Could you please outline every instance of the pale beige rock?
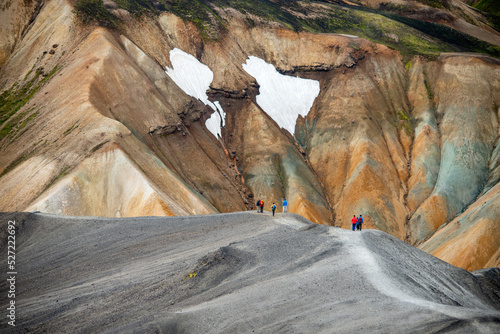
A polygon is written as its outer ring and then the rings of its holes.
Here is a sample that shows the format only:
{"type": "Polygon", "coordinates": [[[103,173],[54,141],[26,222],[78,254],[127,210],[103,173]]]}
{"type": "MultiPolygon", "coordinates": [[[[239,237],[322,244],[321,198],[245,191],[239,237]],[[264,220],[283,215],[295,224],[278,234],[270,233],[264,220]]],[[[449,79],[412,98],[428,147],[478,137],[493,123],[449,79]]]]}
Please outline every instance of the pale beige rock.
{"type": "Polygon", "coordinates": [[[88,216],[124,217],[143,216],[173,216],[214,213],[214,209],[191,192],[177,177],[163,167],[157,171],[169,180],[163,184],[169,188],[164,193],[151,183],[135,164],[120,148],[109,145],[84,161],[68,175],[61,179],[40,198],[28,207],[26,211],[40,211],[67,215],[88,216]]]}
{"type": "Polygon", "coordinates": [[[28,1],[4,0],[0,5],[0,31],[0,67],[2,67],[5,63],[14,49],[16,45],[20,40],[24,31],[28,28],[28,25],[31,18],[35,13],[37,6],[37,1],[28,1]]]}

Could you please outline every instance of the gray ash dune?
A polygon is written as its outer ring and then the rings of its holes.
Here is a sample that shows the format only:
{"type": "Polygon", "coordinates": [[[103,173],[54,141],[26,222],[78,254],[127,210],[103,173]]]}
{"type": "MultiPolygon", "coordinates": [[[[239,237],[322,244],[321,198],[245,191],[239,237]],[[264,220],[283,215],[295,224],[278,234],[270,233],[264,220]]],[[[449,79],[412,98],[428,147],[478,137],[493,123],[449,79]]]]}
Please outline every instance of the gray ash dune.
{"type": "MultiPolygon", "coordinates": [[[[23,213],[1,215],[2,253],[6,254],[5,233],[8,219],[16,219],[17,232],[16,328],[9,327],[3,319],[0,330],[4,333],[79,333],[328,333],[500,333],[500,270],[496,268],[471,273],[450,265],[375,229],[356,232],[314,224],[294,214],[273,216],[248,212],[239,213],[168,218],[148,217],[114,219],[89,217],[71,217],[23,213]]],[[[7,307],[5,270],[2,268],[0,307],[4,311],[7,307]]],[[[6,259],[4,255],[1,265],[6,269],[6,259]]]]}

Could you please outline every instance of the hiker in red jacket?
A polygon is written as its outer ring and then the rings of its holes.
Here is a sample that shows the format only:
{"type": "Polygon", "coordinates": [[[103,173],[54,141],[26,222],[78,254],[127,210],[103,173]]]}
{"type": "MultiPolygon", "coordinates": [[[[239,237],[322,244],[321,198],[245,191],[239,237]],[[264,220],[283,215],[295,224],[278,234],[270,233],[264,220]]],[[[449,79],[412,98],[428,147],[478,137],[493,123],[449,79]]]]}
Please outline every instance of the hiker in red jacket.
{"type": "Polygon", "coordinates": [[[357,219],[355,215],[354,215],[352,219],[351,218],[352,225],[352,229],[354,232],[356,227],[357,221],[357,219]]]}
{"type": "Polygon", "coordinates": [[[264,203],[264,202],[262,199],[260,202],[260,208],[261,208],[260,212],[263,213],[264,203]]]}

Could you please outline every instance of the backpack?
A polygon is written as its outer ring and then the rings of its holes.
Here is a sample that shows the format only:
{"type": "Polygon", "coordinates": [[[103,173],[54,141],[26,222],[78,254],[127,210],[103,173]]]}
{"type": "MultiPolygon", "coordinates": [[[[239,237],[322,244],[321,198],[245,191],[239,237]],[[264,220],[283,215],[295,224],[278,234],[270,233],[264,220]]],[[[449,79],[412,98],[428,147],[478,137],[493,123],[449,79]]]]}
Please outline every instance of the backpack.
{"type": "Polygon", "coordinates": [[[256,203],[256,206],[260,206],[260,202],[262,201],[258,200],[256,203]]]}
{"type": "Polygon", "coordinates": [[[273,211],[276,210],[276,205],[273,204],[272,209],[273,211]]]}
{"type": "Polygon", "coordinates": [[[358,223],[360,224],[364,224],[362,223],[364,222],[362,217],[359,217],[358,219],[358,223]]]}

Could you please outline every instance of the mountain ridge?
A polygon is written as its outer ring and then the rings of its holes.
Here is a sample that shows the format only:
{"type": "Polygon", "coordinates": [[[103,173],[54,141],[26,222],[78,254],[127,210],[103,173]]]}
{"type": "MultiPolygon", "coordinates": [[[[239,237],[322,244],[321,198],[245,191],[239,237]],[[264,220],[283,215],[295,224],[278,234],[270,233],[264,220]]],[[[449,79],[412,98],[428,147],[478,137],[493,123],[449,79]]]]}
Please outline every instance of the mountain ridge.
{"type": "MultiPolygon", "coordinates": [[[[2,88],[2,123],[0,131],[1,211],[38,210],[63,214],[120,217],[134,215],[180,215],[239,211],[253,208],[256,199],[264,199],[267,205],[277,201],[279,211],[283,196],[289,200],[289,210],[315,222],[349,228],[351,215],[363,213],[367,228],[377,228],[432,252],[450,243],[449,251],[438,251],[448,262],[472,269],[500,265],[500,238],[489,239],[487,247],[483,244],[486,231],[496,235],[500,229],[498,205],[498,121],[500,89],[498,60],[487,55],[466,53],[430,53],[432,39],[421,49],[404,41],[416,36],[389,29],[388,35],[398,32],[400,47],[396,49],[352,35],[290,30],[279,22],[229,8],[222,10],[224,28],[218,37],[210,40],[192,19],[167,13],[137,15],[107,1],[103,8],[122,19],[119,30],[82,24],[74,8],[75,1],[46,0],[31,23],[34,2],[10,19],[29,23],[0,70],[2,88]],[[298,118],[294,134],[280,128],[277,121],[256,102],[263,87],[242,68],[249,56],[258,57],[282,74],[318,81],[321,90],[308,114],[298,118]],[[175,47],[192,56],[214,73],[208,92],[210,100],[218,101],[226,116],[220,139],[204,126],[214,109],[186,93],[164,72],[172,66],[169,55],[175,47]],[[485,253],[462,261],[455,247],[485,253]],[[488,210],[466,211],[486,200],[488,210]],[[456,234],[457,221],[469,227],[456,234]],[[423,49],[422,55],[410,54],[423,49]]],[[[296,6],[311,6],[310,13],[324,9],[325,3],[300,3],[296,6]]],[[[336,9],[348,14],[350,9],[336,9]]]]}

